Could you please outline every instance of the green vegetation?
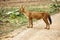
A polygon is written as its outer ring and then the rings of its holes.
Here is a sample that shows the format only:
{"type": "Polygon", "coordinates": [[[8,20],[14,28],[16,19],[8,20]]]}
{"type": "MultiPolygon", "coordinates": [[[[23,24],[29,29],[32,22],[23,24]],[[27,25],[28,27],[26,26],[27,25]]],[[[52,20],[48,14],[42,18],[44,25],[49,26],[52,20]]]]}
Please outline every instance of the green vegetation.
{"type": "Polygon", "coordinates": [[[57,7],[58,7],[60,8],[59,4],[58,6],[55,5],[55,4],[52,3],[46,6],[49,8],[46,8],[42,6],[43,7],[38,6],[34,7],[34,6],[27,7],[27,10],[34,11],[43,12],[47,12],[51,14],[56,14],[54,13],[58,12],[57,7]]]}

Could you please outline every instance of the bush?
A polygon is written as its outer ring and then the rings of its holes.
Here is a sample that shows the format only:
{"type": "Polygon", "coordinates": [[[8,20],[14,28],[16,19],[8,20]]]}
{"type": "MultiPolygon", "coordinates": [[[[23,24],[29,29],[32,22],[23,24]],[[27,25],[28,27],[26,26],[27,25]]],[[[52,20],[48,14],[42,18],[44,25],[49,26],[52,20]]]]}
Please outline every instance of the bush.
{"type": "Polygon", "coordinates": [[[51,4],[49,5],[50,9],[50,13],[55,13],[57,10],[57,6],[55,4],[51,4]]]}

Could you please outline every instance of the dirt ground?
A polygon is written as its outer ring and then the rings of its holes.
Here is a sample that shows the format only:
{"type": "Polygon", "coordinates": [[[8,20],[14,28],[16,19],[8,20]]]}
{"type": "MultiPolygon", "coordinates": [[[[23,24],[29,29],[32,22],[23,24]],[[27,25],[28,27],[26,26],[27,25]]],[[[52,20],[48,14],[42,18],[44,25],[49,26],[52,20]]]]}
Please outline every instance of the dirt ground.
{"type": "Polygon", "coordinates": [[[8,37],[3,38],[2,40],[60,40],[60,13],[54,15],[52,15],[52,24],[50,28],[50,30],[44,29],[45,26],[45,23],[43,22],[43,20],[38,20],[38,21],[34,22],[34,27],[33,28],[26,28],[26,27],[23,27],[22,29],[18,29],[13,32],[11,34],[8,34],[8,37]],[[23,29],[23,30],[22,30],[23,29]]]}

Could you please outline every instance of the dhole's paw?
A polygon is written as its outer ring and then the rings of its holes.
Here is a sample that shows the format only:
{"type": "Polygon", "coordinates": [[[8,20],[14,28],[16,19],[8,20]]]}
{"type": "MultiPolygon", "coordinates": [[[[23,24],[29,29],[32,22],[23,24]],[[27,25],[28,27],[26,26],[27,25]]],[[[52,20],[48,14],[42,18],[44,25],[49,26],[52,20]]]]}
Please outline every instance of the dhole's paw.
{"type": "Polygon", "coordinates": [[[50,28],[47,28],[48,31],[50,28]]]}
{"type": "Polygon", "coordinates": [[[44,28],[47,29],[47,27],[44,28]]]}
{"type": "Polygon", "coordinates": [[[30,28],[28,25],[27,28],[30,28]]]}
{"type": "Polygon", "coordinates": [[[28,27],[26,28],[34,28],[32,27],[26,26],[28,27]]]}
{"type": "Polygon", "coordinates": [[[45,27],[45,29],[49,30],[50,28],[49,27],[45,27]]]}
{"type": "Polygon", "coordinates": [[[34,27],[29,27],[32,28],[34,27]]]}

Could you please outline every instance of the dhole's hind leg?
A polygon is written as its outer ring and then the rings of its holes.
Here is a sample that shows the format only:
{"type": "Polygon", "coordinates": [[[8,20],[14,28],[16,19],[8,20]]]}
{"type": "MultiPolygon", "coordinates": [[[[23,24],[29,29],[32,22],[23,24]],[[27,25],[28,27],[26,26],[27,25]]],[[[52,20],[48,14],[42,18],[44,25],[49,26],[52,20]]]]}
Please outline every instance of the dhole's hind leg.
{"type": "Polygon", "coordinates": [[[46,24],[45,30],[46,29],[50,29],[50,26],[48,22],[47,18],[45,18],[43,19],[46,24]]]}

